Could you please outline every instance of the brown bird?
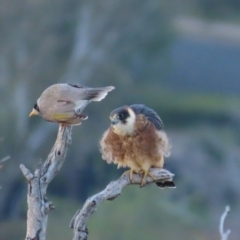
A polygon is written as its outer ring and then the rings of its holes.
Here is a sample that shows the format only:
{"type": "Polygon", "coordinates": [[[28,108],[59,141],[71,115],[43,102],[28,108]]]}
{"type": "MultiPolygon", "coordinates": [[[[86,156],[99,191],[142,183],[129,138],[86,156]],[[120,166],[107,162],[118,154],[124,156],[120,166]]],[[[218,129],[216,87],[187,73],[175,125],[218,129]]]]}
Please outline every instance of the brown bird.
{"type": "Polygon", "coordinates": [[[100,101],[105,98],[108,93],[115,88],[112,86],[96,88],[92,88],[77,84],[60,83],[52,85],[45,90],[41,95],[34,106],[29,116],[38,115],[42,116],[46,120],[52,122],[56,122],[61,124],[70,125],[77,125],[81,124],[80,120],[84,120],[89,117],[83,114],[82,113],[83,109],[92,101],[100,101]]]}
{"type": "MultiPolygon", "coordinates": [[[[133,172],[138,173],[143,173],[143,177],[141,183],[142,187],[145,183],[147,175],[156,180],[149,170],[151,167],[159,168],[163,168],[164,164],[164,157],[168,157],[170,154],[170,146],[168,138],[166,134],[163,130],[163,124],[160,118],[155,111],[141,104],[135,104],[133,105],[120,107],[112,111],[110,115],[111,125],[109,129],[104,133],[100,143],[100,150],[102,154],[102,158],[108,162],[106,163],[113,163],[118,165],[118,167],[130,167],[130,179],[132,182],[132,176],[133,172]]],[[[166,183],[157,182],[158,187],[175,187],[175,184],[171,181],[164,182],[166,183]]]]}

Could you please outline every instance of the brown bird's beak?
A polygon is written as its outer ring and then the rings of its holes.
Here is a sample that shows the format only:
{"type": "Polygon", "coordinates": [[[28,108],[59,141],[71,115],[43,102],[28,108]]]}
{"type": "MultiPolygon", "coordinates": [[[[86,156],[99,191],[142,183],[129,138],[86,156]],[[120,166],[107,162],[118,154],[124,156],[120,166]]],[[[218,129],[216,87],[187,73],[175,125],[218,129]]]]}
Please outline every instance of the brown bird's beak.
{"type": "Polygon", "coordinates": [[[32,109],[31,114],[30,112],[29,117],[31,117],[35,115],[38,115],[38,112],[34,109],[32,109]]]}

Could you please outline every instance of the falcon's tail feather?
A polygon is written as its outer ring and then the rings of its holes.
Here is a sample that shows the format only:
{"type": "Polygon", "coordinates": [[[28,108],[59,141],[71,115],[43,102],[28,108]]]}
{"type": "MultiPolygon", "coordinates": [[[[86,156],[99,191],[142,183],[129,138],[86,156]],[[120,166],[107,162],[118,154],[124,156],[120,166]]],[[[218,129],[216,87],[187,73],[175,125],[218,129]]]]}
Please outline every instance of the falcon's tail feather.
{"type": "Polygon", "coordinates": [[[176,188],[176,186],[174,182],[172,181],[167,181],[163,182],[156,182],[156,185],[160,188],[176,188]]]}

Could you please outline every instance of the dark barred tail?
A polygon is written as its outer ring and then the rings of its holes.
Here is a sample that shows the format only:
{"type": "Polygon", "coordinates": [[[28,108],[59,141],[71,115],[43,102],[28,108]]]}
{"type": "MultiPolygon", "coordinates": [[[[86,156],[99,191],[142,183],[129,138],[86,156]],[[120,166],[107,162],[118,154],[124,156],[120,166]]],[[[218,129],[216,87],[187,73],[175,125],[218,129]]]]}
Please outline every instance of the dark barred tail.
{"type": "Polygon", "coordinates": [[[107,86],[109,87],[95,88],[90,88],[86,89],[85,93],[84,100],[99,101],[100,101],[106,97],[108,93],[109,92],[113,90],[114,89],[116,89],[112,86],[107,86]]]}
{"type": "Polygon", "coordinates": [[[174,182],[172,181],[167,181],[163,182],[156,182],[156,185],[160,188],[176,188],[176,186],[174,182]]]}

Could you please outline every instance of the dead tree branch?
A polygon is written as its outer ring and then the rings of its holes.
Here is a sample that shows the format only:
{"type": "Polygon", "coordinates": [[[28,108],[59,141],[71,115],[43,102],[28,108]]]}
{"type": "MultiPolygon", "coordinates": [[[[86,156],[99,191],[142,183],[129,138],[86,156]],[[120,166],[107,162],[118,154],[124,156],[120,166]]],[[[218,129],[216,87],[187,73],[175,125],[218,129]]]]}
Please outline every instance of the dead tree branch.
{"type": "Polygon", "coordinates": [[[27,202],[28,206],[27,219],[27,227],[26,240],[46,240],[46,233],[48,217],[48,213],[54,208],[53,204],[47,200],[46,194],[48,185],[56,175],[62,166],[65,159],[68,147],[71,143],[72,127],[68,126],[61,126],[60,124],[59,128],[57,138],[53,147],[44,164],[37,169],[32,174],[25,166],[21,164],[20,168],[28,183],[28,189],[27,202]]]}
{"type": "Polygon", "coordinates": [[[10,156],[9,155],[5,157],[0,160],[0,164],[1,164],[6,161],[10,159],[10,156]]]}
{"type": "MultiPolygon", "coordinates": [[[[1,159],[0,160],[0,169],[4,168],[3,167],[3,162],[4,162],[10,159],[10,156],[7,156],[1,159]]],[[[3,189],[1,187],[0,185],[0,189],[3,189]]]]}
{"type": "MultiPolygon", "coordinates": [[[[132,183],[129,177],[129,173],[127,170],[118,180],[110,182],[104,190],[97,194],[87,199],[81,210],[77,211],[70,223],[70,228],[74,228],[74,235],[73,240],[88,240],[88,230],[86,226],[87,221],[90,216],[95,212],[98,206],[102,201],[107,200],[113,200],[120,195],[123,188],[128,185],[132,184],[136,184],[140,185],[142,178],[139,174],[135,174],[134,173],[132,183]]],[[[161,182],[172,181],[174,174],[164,169],[155,168],[150,170],[151,174],[157,179],[157,182],[161,182]]],[[[145,184],[149,184],[155,182],[152,178],[148,177],[145,184]]]]}
{"type": "MultiPolygon", "coordinates": [[[[3,166],[3,164],[2,163],[10,159],[10,158],[9,154],[8,156],[6,156],[1,159],[0,160],[0,170],[3,166]]],[[[4,138],[0,138],[0,143],[4,141],[4,138]]]]}
{"type": "Polygon", "coordinates": [[[230,211],[230,207],[228,206],[226,206],[225,210],[221,217],[220,222],[219,228],[221,239],[222,240],[227,240],[229,235],[231,232],[231,230],[229,229],[225,231],[227,232],[224,232],[224,224],[225,218],[226,218],[229,211],[230,211]]]}
{"type": "Polygon", "coordinates": [[[10,159],[10,156],[7,156],[1,159],[0,160],[0,170],[3,166],[3,164],[2,163],[10,159]]]}

